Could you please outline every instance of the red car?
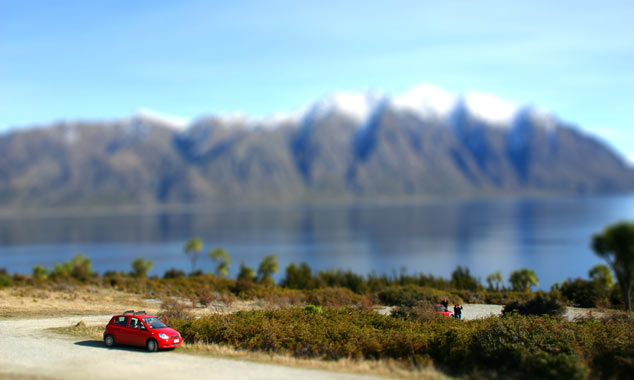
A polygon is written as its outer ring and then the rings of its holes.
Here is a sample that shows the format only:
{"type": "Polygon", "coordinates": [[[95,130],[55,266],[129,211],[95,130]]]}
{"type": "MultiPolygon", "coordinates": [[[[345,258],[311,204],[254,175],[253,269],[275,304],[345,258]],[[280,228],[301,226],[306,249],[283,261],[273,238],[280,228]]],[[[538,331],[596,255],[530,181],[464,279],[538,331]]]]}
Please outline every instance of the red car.
{"type": "Polygon", "coordinates": [[[450,311],[442,305],[441,304],[438,304],[434,305],[434,312],[437,314],[441,314],[448,317],[453,317],[453,313],[454,312],[450,311]]]}
{"type": "Polygon", "coordinates": [[[156,317],[148,315],[143,311],[136,312],[132,311],[127,311],[122,314],[113,316],[107,326],[103,334],[104,342],[107,347],[112,347],[116,344],[139,346],[145,346],[150,352],[154,352],[160,349],[169,349],[181,346],[182,342],[182,338],[179,332],[167,326],[156,317]]]}

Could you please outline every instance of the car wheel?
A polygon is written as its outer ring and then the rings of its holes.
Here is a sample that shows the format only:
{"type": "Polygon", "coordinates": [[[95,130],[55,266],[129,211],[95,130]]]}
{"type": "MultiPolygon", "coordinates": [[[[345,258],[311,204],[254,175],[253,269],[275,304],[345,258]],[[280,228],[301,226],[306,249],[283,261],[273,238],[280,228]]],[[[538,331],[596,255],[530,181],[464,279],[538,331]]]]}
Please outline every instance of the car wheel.
{"type": "Polygon", "coordinates": [[[158,345],[156,341],[157,340],[151,339],[149,341],[148,339],[146,346],[148,351],[151,352],[156,352],[158,349],[158,345]]]}
{"type": "Polygon", "coordinates": [[[107,347],[112,347],[115,345],[115,341],[112,335],[106,335],[105,339],[104,337],[104,342],[107,347]]]}

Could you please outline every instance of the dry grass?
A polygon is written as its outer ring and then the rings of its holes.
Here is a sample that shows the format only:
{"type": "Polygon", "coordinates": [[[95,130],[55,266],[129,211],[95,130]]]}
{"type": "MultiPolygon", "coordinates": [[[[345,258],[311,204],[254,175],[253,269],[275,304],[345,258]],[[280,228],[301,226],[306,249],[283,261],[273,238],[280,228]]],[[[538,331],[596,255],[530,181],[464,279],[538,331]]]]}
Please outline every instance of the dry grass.
{"type": "Polygon", "coordinates": [[[110,289],[106,289],[87,286],[66,286],[46,289],[31,287],[12,287],[0,289],[0,318],[48,317],[72,315],[113,314],[129,309],[144,309],[150,312],[157,311],[160,304],[149,300],[143,300],[136,295],[110,289]]]}
{"type": "Polygon", "coordinates": [[[77,324],[79,325],[74,326],[54,328],[48,330],[59,334],[72,336],[82,338],[90,338],[98,340],[102,340],[105,326],[86,326],[85,324],[81,325],[77,324]]]}
{"type": "Polygon", "coordinates": [[[33,375],[20,374],[14,373],[10,373],[0,372],[0,379],[3,380],[48,380],[52,378],[33,375]]]}
{"type": "MultiPolygon", "coordinates": [[[[91,286],[67,285],[60,285],[56,287],[39,288],[27,286],[0,288],[0,318],[28,318],[53,317],[75,315],[90,315],[120,313],[126,310],[144,310],[150,314],[158,315],[161,307],[161,300],[144,299],[139,294],[126,292],[114,289],[91,286]]],[[[249,301],[237,300],[229,302],[221,298],[204,307],[200,303],[185,299],[177,299],[178,302],[183,304],[187,313],[193,316],[202,317],[212,314],[227,314],[242,310],[261,309],[268,305],[263,305],[261,301],[253,300],[249,301]]]]}
{"type": "Polygon", "coordinates": [[[287,355],[266,353],[259,351],[253,351],[239,350],[229,346],[215,344],[196,343],[192,344],[184,344],[177,352],[185,354],[206,355],[267,363],[274,363],[294,367],[298,367],[348,373],[369,374],[373,375],[407,379],[451,379],[449,377],[430,366],[425,368],[415,368],[409,367],[395,360],[364,360],[342,359],[331,361],[316,359],[301,359],[287,355]]]}
{"type": "MultiPolygon", "coordinates": [[[[342,359],[335,361],[328,361],[316,359],[301,359],[290,356],[278,354],[272,354],[256,351],[239,350],[225,345],[196,343],[194,344],[185,344],[174,352],[176,353],[218,357],[268,363],[274,363],[287,366],[315,369],[349,373],[367,374],[397,378],[412,379],[427,379],[431,380],[451,378],[431,367],[423,368],[416,368],[408,367],[395,360],[362,360],[342,359]]],[[[77,337],[101,340],[104,328],[103,326],[87,326],[81,323],[73,326],[49,329],[56,333],[77,337]]]]}

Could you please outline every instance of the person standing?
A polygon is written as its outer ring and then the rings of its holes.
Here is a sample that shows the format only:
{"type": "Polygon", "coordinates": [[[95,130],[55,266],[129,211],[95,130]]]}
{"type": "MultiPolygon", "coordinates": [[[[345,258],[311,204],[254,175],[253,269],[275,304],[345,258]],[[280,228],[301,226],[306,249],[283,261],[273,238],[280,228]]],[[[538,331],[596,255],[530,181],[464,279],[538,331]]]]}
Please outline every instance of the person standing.
{"type": "Polygon", "coordinates": [[[444,298],[440,303],[445,309],[445,311],[448,311],[448,307],[449,303],[447,298],[445,296],[444,298]]]}
{"type": "Polygon", "coordinates": [[[459,320],[463,319],[462,318],[462,312],[463,306],[460,304],[456,304],[458,305],[454,305],[454,317],[459,320]]]}

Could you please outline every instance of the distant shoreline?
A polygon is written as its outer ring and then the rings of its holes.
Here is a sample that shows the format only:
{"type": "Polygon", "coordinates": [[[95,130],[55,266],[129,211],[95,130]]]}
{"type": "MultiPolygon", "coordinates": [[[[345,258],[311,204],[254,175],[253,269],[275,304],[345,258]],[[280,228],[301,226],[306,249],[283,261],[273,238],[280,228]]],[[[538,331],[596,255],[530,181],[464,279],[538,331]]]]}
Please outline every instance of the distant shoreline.
{"type": "Polygon", "coordinates": [[[231,201],[220,200],[216,202],[184,203],[149,204],[88,205],[29,207],[0,207],[0,218],[27,217],[72,217],[126,215],[153,215],[166,212],[185,213],[201,213],[231,209],[239,210],[244,209],[270,208],[317,207],[330,207],[346,205],[367,206],[427,204],[450,202],[488,201],[509,201],[537,199],[541,200],[582,199],[622,197],[634,196],[634,192],[598,194],[561,194],[526,192],[528,193],[478,194],[459,196],[435,196],[431,195],[406,197],[318,198],[299,200],[231,201]]]}

